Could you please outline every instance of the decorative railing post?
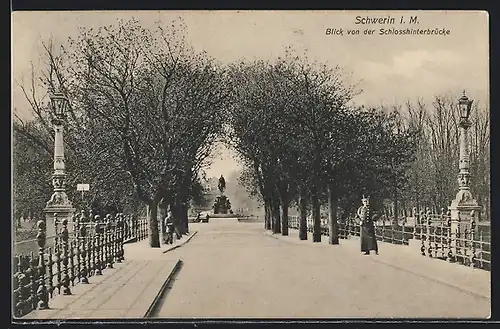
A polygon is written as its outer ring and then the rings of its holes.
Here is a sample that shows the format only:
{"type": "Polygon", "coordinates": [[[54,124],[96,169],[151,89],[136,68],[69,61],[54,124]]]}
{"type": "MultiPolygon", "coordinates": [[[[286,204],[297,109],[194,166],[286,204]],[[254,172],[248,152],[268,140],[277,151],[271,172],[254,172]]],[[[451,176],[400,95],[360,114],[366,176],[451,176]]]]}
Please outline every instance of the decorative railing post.
{"type": "Polygon", "coordinates": [[[130,219],[132,223],[132,233],[134,237],[136,237],[137,242],[140,238],[138,235],[139,232],[138,227],[138,220],[134,220],[136,219],[131,215],[130,214],[130,219]]]}
{"type": "Polygon", "coordinates": [[[37,265],[38,265],[33,251],[30,252],[30,256],[28,259],[29,264],[28,275],[30,281],[29,286],[30,284],[30,293],[28,303],[30,305],[30,309],[28,311],[32,310],[37,308],[37,282],[38,284],[37,277],[37,265]]]}
{"type": "Polygon", "coordinates": [[[63,256],[63,279],[62,277],[63,293],[65,295],[71,295],[70,283],[70,279],[68,273],[68,242],[69,236],[68,227],[67,229],[68,222],[67,218],[64,218],[62,222],[63,227],[61,231],[62,246],[63,256]]]}
{"type": "Polygon", "coordinates": [[[120,214],[116,214],[114,219],[113,226],[113,259],[115,263],[119,263],[118,258],[119,260],[119,256],[118,253],[120,252],[119,247],[120,249],[119,242],[120,244],[119,236],[120,234],[118,224],[118,217],[120,217],[120,214]]]}
{"type": "Polygon", "coordinates": [[[105,251],[106,267],[110,269],[113,268],[113,249],[112,251],[113,244],[112,246],[113,240],[112,232],[111,215],[109,214],[106,215],[105,228],[105,251]]]}
{"type": "MultiPolygon", "coordinates": [[[[90,232],[85,232],[90,234],[84,239],[84,243],[86,244],[87,264],[86,266],[87,270],[87,276],[90,277],[94,272],[95,256],[95,252],[94,248],[93,241],[94,236],[92,235],[92,231],[88,231],[90,232]]],[[[89,228],[93,228],[92,227],[91,221],[88,222],[89,228]]]]}
{"type": "Polygon", "coordinates": [[[424,226],[424,222],[426,226],[427,220],[426,215],[423,210],[421,210],[420,215],[420,232],[421,246],[420,250],[422,255],[425,256],[425,241],[423,232],[424,226]]]}
{"type": "Polygon", "coordinates": [[[136,235],[137,239],[137,241],[142,240],[142,219],[136,217],[135,220],[135,224],[137,231],[136,235]]]}
{"type": "Polygon", "coordinates": [[[451,210],[448,210],[446,214],[447,220],[446,219],[447,229],[447,255],[446,260],[449,262],[453,262],[454,258],[453,260],[452,240],[451,228],[452,224],[451,215],[451,210]]]}
{"type": "Polygon", "coordinates": [[[142,220],[140,222],[140,233],[141,239],[142,241],[145,237],[145,222],[146,221],[142,220]]]}
{"type": "Polygon", "coordinates": [[[431,239],[432,225],[432,220],[431,211],[428,207],[427,209],[427,214],[426,212],[427,222],[426,238],[427,242],[427,256],[432,257],[432,243],[431,239]]]}
{"type": "Polygon", "coordinates": [[[46,275],[45,261],[44,257],[45,257],[44,249],[46,242],[46,224],[44,220],[39,220],[37,223],[38,230],[37,237],[37,242],[39,250],[39,258],[38,271],[39,279],[37,293],[38,300],[37,309],[41,310],[48,309],[48,294],[46,284],[46,275]]]}
{"type": "Polygon", "coordinates": [[[456,262],[461,262],[461,260],[463,260],[461,256],[460,243],[460,229],[459,231],[460,226],[461,216],[461,212],[457,210],[457,220],[458,224],[455,228],[454,232],[452,232],[453,236],[452,237],[452,243],[454,243],[454,258],[456,262]]]}
{"type": "Polygon", "coordinates": [[[99,226],[99,243],[98,247],[99,257],[99,267],[101,271],[106,268],[106,235],[105,226],[106,226],[105,222],[105,218],[101,219],[103,220],[100,219],[99,226]]]}
{"type": "Polygon", "coordinates": [[[483,267],[483,261],[482,263],[483,257],[482,252],[484,247],[484,243],[483,232],[481,231],[479,231],[479,249],[481,253],[480,262],[480,266],[483,267]]]}
{"type": "Polygon", "coordinates": [[[80,241],[81,241],[80,234],[80,227],[85,224],[83,224],[83,220],[82,218],[83,214],[83,210],[81,213],[75,216],[74,237],[74,246],[76,262],[75,280],[78,280],[78,282],[81,282],[81,273],[82,269],[80,241]]]}
{"type": "MultiPolygon", "coordinates": [[[[440,253],[440,258],[445,258],[445,252],[446,254],[445,247],[445,232],[444,234],[445,228],[445,220],[446,216],[444,208],[441,208],[440,218],[439,233],[439,237],[440,249],[439,247],[440,253]]],[[[436,258],[437,256],[437,251],[436,253],[436,258]]]]}
{"type": "Polygon", "coordinates": [[[14,260],[16,267],[16,271],[14,275],[14,295],[15,315],[19,317],[23,315],[23,311],[25,303],[24,292],[24,286],[26,275],[24,274],[22,260],[23,256],[19,254],[14,260]]]}
{"type": "Polygon", "coordinates": [[[385,214],[382,218],[382,231],[381,229],[382,233],[382,242],[385,242],[385,230],[386,232],[385,227],[385,214]]]}
{"type": "Polygon", "coordinates": [[[475,219],[475,210],[471,210],[470,217],[471,217],[470,222],[470,235],[469,239],[470,245],[471,250],[470,248],[471,253],[469,259],[470,263],[470,267],[475,267],[476,257],[475,240],[474,240],[476,224],[475,219]]]}
{"type": "Polygon", "coordinates": [[[53,257],[52,247],[49,247],[48,250],[47,270],[48,282],[48,292],[51,299],[53,296],[54,289],[53,278],[53,268],[54,264],[53,257]]]}
{"type": "MultiPolygon", "coordinates": [[[[69,277],[71,286],[74,286],[74,282],[76,277],[75,272],[75,268],[74,259],[75,255],[74,244],[75,240],[69,236],[69,229],[68,231],[68,257],[70,273],[69,277]]],[[[76,218],[75,214],[72,218],[73,219],[72,224],[74,225],[76,218]]],[[[74,228],[73,226],[73,233],[75,233],[74,228]]]]}
{"type": "Polygon", "coordinates": [[[102,250],[101,239],[101,235],[100,216],[96,214],[95,219],[95,225],[94,254],[94,259],[93,263],[94,269],[94,274],[97,275],[102,275],[102,266],[101,268],[102,260],[102,255],[101,248],[102,250]]]}
{"type": "Polygon", "coordinates": [[[61,267],[62,259],[61,254],[62,256],[62,249],[59,229],[58,228],[59,224],[58,215],[57,213],[54,213],[54,227],[55,231],[54,244],[56,262],[57,280],[57,284],[58,294],[61,294],[62,282],[62,272],[61,267]]]}
{"type": "Polygon", "coordinates": [[[120,212],[120,216],[118,218],[119,228],[120,232],[119,237],[119,254],[118,261],[121,262],[124,260],[124,250],[125,230],[125,221],[124,214],[120,212]]]}
{"type": "Polygon", "coordinates": [[[389,221],[390,227],[391,232],[390,243],[394,243],[395,239],[395,228],[397,228],[399,224],[396,212],[393,219],[389,221]]]}
{"type": "Polygon", "coordinates": [[[416,233],[417,225],[419,218],[418,214],[417,209],[416,207],[413,207],[413,211],[412,213],[414,222],[413,224],[413,228],[412,237],[415,241],[417,233],[417,231],[416,233]]]}
{"type": "Polygon", "coordinates": [[[79,281],[84,284],[88,284],[89,283],[88,279],[87,262],[86,256],[87,258],[86,241],[87,229],[85,220],[85,216],[82,210],[80,219],[78,248],[80,249],[81,265],[81,269],[79,266],[79,281]]]}

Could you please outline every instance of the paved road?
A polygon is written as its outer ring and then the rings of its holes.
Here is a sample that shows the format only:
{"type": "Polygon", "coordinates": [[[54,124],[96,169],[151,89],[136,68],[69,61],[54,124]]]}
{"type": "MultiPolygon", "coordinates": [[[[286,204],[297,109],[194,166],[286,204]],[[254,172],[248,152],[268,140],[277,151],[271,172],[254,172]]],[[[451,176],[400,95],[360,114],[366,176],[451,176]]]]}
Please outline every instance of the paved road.
{"type": "Polygon", "coordinates": [[[239,223],[233,219],[212,219],[209,224],[193,224],[199,232],[188,244],[171,252],[183,260],[183,266],[167,292],[156,314],[157,318],[197,318],[201,317],[218,318],[301,318],[397,317],[456,318],[487,318],[490,313],[490,300],[461,290],[414,273],[377,261],[376,256],[364,256],[355,249],[338,248],[308,242],[296,244],[264,235],[263,223],[239,223]]]}

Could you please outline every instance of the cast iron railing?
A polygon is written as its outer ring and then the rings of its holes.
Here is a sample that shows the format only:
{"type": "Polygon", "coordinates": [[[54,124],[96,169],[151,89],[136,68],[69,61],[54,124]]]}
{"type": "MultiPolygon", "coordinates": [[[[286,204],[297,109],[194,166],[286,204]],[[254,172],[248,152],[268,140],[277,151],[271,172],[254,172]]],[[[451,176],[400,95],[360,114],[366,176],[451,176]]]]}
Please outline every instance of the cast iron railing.
{"type": "MultiPolygon", "coordinates": [[[[55,235],[48,240],[46,236],[46,220],[39,220],[37,224],[38,232],[35,240],[37,249],[17,254],[13,257],[13,272],[14,316],[21,317],[36,309],[42,310],[49,308],[49,300],[56,295],[72,295],[71,288],[77,284],[88,284],[92,276],[102,275],[103,270],[113,268],[114,263],[121,263],[124,259],[124,242],[131,239],[140,240],[144,239],[148,236],[147,223],[145,219],[135,220],[131,217],[120,213],[115,215],[106,215],[104,219],[97,215],[91,220],[82,213],[71,216],[69,220],[65,218],[61,220],[54,216],[55,235]]],[[[33,241],[25,241],[20,243],[33,243],[33,241]]]]}

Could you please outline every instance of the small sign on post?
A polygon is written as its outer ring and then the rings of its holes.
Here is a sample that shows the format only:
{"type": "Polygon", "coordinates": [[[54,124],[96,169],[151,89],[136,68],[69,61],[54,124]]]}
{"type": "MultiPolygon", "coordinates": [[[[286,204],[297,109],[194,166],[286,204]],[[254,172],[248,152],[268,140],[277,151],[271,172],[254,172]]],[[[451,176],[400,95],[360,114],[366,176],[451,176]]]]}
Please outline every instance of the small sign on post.
{"type": "Polygon", "coordinates": [[[90,189],[90,185],[88,184],[77,184],[77,191],[81,191],[82,195],[82,202],[84,198],[84,191],[89,191],[90,189]]]}
{"type": "Polygon", "coordinates": [[[88,184],[77,184],[77,190],[80,191],[89,191],[90,187],[90,185],[88,184]]]}

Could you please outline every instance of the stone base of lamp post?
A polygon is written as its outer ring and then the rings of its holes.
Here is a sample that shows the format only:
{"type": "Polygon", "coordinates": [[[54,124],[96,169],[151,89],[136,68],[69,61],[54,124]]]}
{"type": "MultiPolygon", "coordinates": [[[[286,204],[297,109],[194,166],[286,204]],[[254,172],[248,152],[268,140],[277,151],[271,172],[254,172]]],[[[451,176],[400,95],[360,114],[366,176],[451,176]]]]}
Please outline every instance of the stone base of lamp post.
{"type": "MultiPolygon", "coordinates": [[[[46,233],[47,239],[56,235],[54,220],[54,214],[57,213],[57,219],[59,223],[59,230],[62,228],[61,223],[64,218],[70,221],[76,209],[70,206],[49,206],[43,209],[46,219],[46,233]]],[[[68,230],[71,234],[73,230],[73,225],[68,225],[68,230]]]]}
{"type": "MultiPolygon", "coordinates": [[[[474,211],[476,224],[480,217],[480,213],[481,207],[476,200],[472,198],[470,191],[465,189],[459,191],[449,207],[451,220],[450,234],[451,238],[451,248],[458,252],[459,247],[461,244],[455,239],[460,237],[464,238],[463,234],[466,230],[470,230],[471,224],[470,222],[471,218],[471,212],[474,211]]],[[[474,230],[477,234],[478,225],[475,225],[474,230]]]]}
{"type": "Polygon", "coordinates": [[[457,194],[454,200],[453,199],[449,208],[451,213],[451,224],[452,232],[456,232],[457,228],[459,233],[464,231],[464,226],[470,224],[470,215],[472,210],[474,210],[476,215],[476,221],[480,221],[480,215],[481,207],[475,199],[474,200],[468,190],[460,190],[457,194]]]}

